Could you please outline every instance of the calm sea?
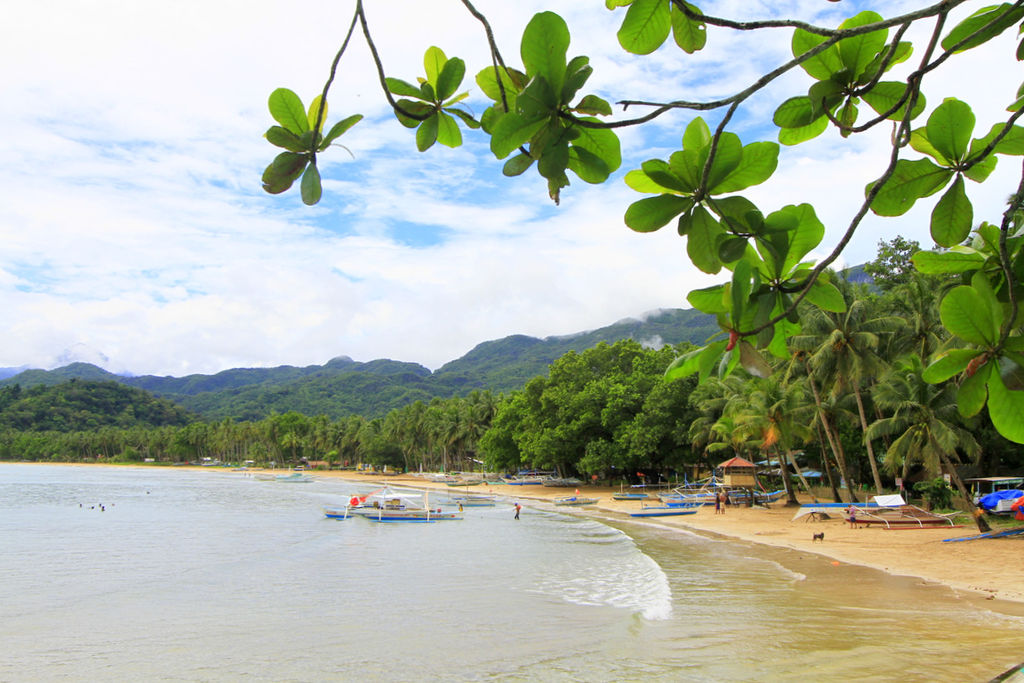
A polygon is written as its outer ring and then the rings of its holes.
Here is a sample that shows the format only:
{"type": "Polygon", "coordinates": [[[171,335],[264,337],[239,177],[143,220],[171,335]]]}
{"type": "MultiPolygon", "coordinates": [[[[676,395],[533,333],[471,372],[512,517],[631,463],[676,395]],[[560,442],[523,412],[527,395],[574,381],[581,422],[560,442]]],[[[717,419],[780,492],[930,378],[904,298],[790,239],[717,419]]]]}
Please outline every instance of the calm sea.
{"type": "Polygon", "coordinates": [[[0,465],[0,681],[647,681],[984,681],[1024,659],[1024,620],[974,607],[945,589],[804,555],[703,538],[651,525],[558,514],[553,509],[525,508],[517,523],[510,507],[467,508],[465,521],[419,525],[327,520],[321,507],[346,500],[357,487],[334,479],[301,484],[260,481],[239,472],[15,465],[0,465]]]}

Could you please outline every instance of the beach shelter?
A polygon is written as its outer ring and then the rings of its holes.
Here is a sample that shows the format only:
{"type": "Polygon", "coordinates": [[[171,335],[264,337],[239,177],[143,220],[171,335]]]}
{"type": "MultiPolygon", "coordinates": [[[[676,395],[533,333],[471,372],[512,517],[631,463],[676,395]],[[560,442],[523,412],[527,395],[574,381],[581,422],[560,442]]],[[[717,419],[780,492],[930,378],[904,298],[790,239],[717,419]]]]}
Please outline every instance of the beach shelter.
{"type": "Polygon", "coordinates": [[[755,478],[756,468],[755,464],[740,457],[735,457],[719,464],[717,469],[721,469],[723,473],[723,485],[730,486],[748,488],[756,486],[756,480],[755,478]]]}

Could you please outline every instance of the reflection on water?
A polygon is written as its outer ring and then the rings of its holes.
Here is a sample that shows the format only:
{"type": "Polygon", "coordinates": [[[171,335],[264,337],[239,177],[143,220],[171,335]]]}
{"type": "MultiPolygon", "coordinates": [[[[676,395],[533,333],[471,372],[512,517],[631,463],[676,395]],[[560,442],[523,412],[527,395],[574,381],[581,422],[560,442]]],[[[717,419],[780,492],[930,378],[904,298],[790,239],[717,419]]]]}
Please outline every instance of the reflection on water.
{"type": "Polygon", "coordinates": [[[835,567],[818,557],[746,546],[619,520],[608,522],[527,508],[517,523],[509,507],[467,508],[465,521],[420,526],[325,519],[320,507],[347,499],[354,486],[333,479],[298,485],[258,481],[234,472],[0,465],[0,680],[263,680],[268,681],[371,680],[758,681],[853,680],[952,681],[986,680],[1024,659],[1024,619],[991,614],[956,599],[949,591],[855,567],[835,567]]]}

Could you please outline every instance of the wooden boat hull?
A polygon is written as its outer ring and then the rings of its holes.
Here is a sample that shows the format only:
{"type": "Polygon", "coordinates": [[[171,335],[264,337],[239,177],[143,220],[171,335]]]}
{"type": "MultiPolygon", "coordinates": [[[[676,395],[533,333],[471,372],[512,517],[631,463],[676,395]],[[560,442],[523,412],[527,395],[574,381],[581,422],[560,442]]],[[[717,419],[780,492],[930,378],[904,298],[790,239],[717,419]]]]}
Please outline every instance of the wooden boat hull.
{"type": "Polygon", "coordinates": [[[600,499],[596,498],[574,497],[569,498],[556,499],[553,501],[555,505],[566,506],[577,506],[596,504],[600,499]]]}

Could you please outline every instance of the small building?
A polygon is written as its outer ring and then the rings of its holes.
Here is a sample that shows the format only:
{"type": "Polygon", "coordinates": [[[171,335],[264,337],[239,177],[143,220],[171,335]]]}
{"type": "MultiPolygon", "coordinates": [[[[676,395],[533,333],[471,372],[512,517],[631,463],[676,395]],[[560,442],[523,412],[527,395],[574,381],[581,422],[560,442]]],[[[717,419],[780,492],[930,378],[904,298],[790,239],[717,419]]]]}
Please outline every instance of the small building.
{"type": "Polygon", "coordinates": [[[752,488],[756,486],[756,464],[739,457],[735,457],[719,464],[717,468],[722,470],[722,483],[726,486],[745,488],[752,488]]]}

